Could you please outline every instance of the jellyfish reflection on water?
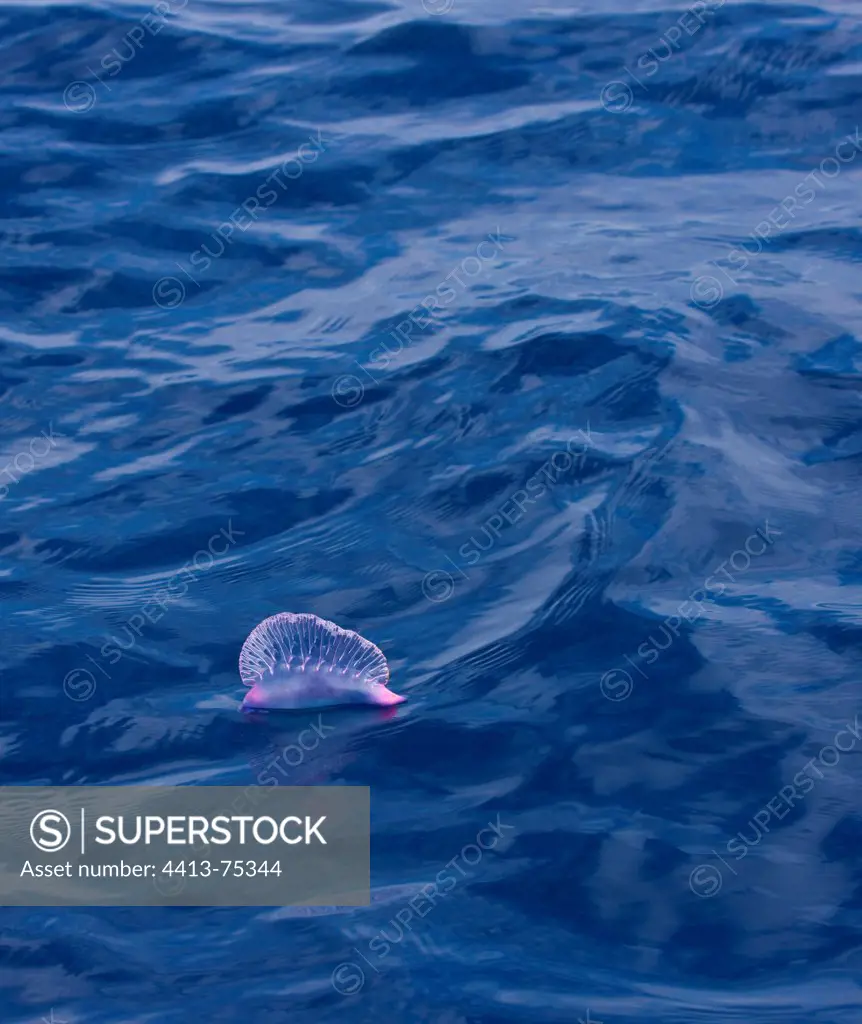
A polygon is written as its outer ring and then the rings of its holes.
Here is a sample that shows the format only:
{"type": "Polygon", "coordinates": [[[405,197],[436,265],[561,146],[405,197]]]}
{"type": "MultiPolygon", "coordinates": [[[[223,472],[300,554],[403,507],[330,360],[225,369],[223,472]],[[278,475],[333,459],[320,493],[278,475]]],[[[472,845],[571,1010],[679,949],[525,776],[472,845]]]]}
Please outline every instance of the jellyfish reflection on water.
{"type": "Polygon", "coordinates": [[[389,672],[385,656],[375,645],[358,634],[312,614],[283,612],[267,618],[256,627],[245,641],[240,654],[239,669],[243,683],[250,688],[242,703],[243,710],[301,710],[346,705],[368,705],[387,707],[405,702],[406,698],[388,689],[389,672]]]}

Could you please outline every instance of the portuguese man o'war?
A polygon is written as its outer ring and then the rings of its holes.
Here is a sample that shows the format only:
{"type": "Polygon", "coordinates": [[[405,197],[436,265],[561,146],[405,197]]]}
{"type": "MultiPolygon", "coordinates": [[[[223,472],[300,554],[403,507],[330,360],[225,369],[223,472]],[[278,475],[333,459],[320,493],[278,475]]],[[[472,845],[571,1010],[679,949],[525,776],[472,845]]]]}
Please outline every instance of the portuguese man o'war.
{"type": "Polygon", "coordinates": [[[358,634],[311,614],[297,614],[283,612],[267,618],[257,626],[247,638],[240,653],[239,670],[243,683],[249,688],[241,707],[248,710],[287,710],[310,709],[349,704],[360,704],[386,707],[404,702],[406,698],[388,689],[389,671],[385,656],[375,645],[358,634]]]}

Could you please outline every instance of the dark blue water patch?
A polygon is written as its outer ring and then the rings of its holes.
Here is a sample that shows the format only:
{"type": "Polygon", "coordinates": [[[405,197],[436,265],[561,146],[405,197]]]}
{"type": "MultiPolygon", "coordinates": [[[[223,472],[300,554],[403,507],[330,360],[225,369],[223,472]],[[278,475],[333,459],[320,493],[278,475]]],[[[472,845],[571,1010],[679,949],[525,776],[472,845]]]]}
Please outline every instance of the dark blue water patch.
{"type": "Polygon", "coordinates": [[[84,271],[76,270],[65,270],[57,267],[39,266],[17,268],[13,270],[0,271],[0,289],[6,298],[6,302],[9,307],[23,309],[55,292],[57,288],[81,286],[90,276],[84,271]]]}
{"type": "Polygon", "coordinates": [[[626,350],[609,338],[600,334],[579,336],[556,333],[532,338],[519,348],[517,362],[510,372],[518,384],[524,375],[534,373],[540,364],[545,372],[567,375],[585,374],[621,356],[626,350]]]}
{"type": "Polygon", "coordinates": [[[769,343],[777,344],[789,336],[788,330],[771,323],[763,311],[745,294],[728,296],[708,313],[721,327],[732,327],[744,332],[745,336],[762,344],[769,343]]]}
{"type": "Polygon", "coordinates": [[[827,342],[817,351],[797,358],[796,363],[798,372],[814,382],[830,387],[846,387],[853,388],[858,385],[862,371],[862,342],[851,334],[844,334],[827,342]]]}
{"type": "Polygon", "coordinates": [[[123,545],[105,545],[101,551],[94,545],[84,550],[78,543],[55,538],[40,541],[35,548],[36,554],[48,547],[55,552],[64,552],[67,564],[80,571],[95,572],[141,569],[146,566],[180,567],[197,552],[206,547],[208,539],[218,537],[218,546],[223,548],[226,543],[241,547],[280,533],[288,521],[296,525],[336,509],[350,497],[350,491],[343,487],[305,497],[296,491],[255,488],[231,496],[231,507],[222,518],[208,517],[185,523],[182,529],[138,540],[129,540],[123,545]],[[231,526],[235,517],[237,526],[231,526]]]}
{"type": "Polygon", "coordinates": [[[862,260],[862,231],[849,229],[831,229],[833,230],[787,232],[768,242],[777,251],[787,251],[798,250],[820,254],[827,258],[839,259],[854,262],[862,260]]]}
{"type": "Polygon", "coordinates": [[[40,355],[24,356],[19,365],[26,368],[35,367],[56,367],[60,368],[78,366],[86,364],[86,358],[82,355],[75,353],[60,352],[56,353],[47,353],[40,355]]]}
{"type": "Polygon", "coordinates": [[[245,415],[258,409],[274,391],[274,385],[265,385],[236,394],[222,403],[202,421],[205,425],[209,425],[245,415]]]}
{"type": "MultiPolygon", "coordinates": [[[[295,426],[301,431],[307,428],[319,428],[340,419],[351,418],[350,406],[339,405],[329,393],[286,406],[275,414],[280,419],[288,419],[292,420],[291,429],[295,426]]],[[[387,387],[363,387],[361,400],[364,408],[370,408],[376,403],[382,403],[393,395],[394,385],[387,387]]],[[[361,377],[356,377],[361,385],[361,377]]]]}
{"type": "MultiPolygon", "coordinates": [[[[857,848],[862,835],[862,819],[857,815],[848,815],[836,823],[834,827],[822,841],[821,848],[824,857],[829,860],[840,860],[850,853],[852,848],[857,848]]],[[[858,893],[853,895],[858,899],[858,893]]]]}
{"type": "MultiPolygon", "coordinates": [[[[530,80],[525,72],[517,73],[501,70],[489,61],[481,62],[474,59],[468,67],[429,65],[416,67],[399,73],[393,71],[383,74],[365,73],[349,95],[362,94],[372,107],[380,106],[379,99],[384,101],[381,112],[427,106],[437,102],[504,91],[524,85],[530,80]],[[393,103],[393,97],[397,97],[399,102],[393,103]]],[[[333,94],[339,98],[339,93],[333,90],[333,94]]]]}

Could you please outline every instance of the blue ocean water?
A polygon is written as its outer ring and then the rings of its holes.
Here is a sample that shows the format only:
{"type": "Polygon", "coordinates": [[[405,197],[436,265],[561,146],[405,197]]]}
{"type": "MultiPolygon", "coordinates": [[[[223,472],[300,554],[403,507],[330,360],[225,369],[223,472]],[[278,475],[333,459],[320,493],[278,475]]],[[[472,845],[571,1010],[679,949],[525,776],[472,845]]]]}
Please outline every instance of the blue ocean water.
{"type": "Polygon", "coordinates": [[[113,0],[2,5],[0,410],[2,414],[0,768],[4,785],[259,785],[264,772],[287,784],[372,786],[372,902],[370,907],[3,909],[0,930],[0,1017],[7,1023],[150,1024],[382,1020],[444,1024],[787,1022],[858,1024],[862,999],[859,653],[862,648],[860,241],[862,6],[854,0],[660,3],[649,0],[165,0],[150,6],[113,0]],[[308,611],[362,633],[385,651],[403,707],[250,718],[239,714],[238,650],[257,622],[278,611],[308,611]]]}

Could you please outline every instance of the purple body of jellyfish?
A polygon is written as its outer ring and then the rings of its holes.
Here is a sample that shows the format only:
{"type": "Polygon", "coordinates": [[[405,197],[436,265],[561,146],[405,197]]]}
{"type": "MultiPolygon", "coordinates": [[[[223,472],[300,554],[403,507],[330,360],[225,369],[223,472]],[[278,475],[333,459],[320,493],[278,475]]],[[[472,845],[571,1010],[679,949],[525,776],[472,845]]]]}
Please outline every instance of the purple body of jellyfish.
{"type": "Polygon", "coordinates": [[[312,709],[345,704],[363,704],[388,707],[407,700],[388,689],[389,668],[383,654],[374,644],[357,634],[311,614],[294,614],[285,612],[269,617],[259,624],[246,639],[240,654],[239,669],[242,682],[250,688],[243,701],[243,709],[278,710],[312,709]]]}

